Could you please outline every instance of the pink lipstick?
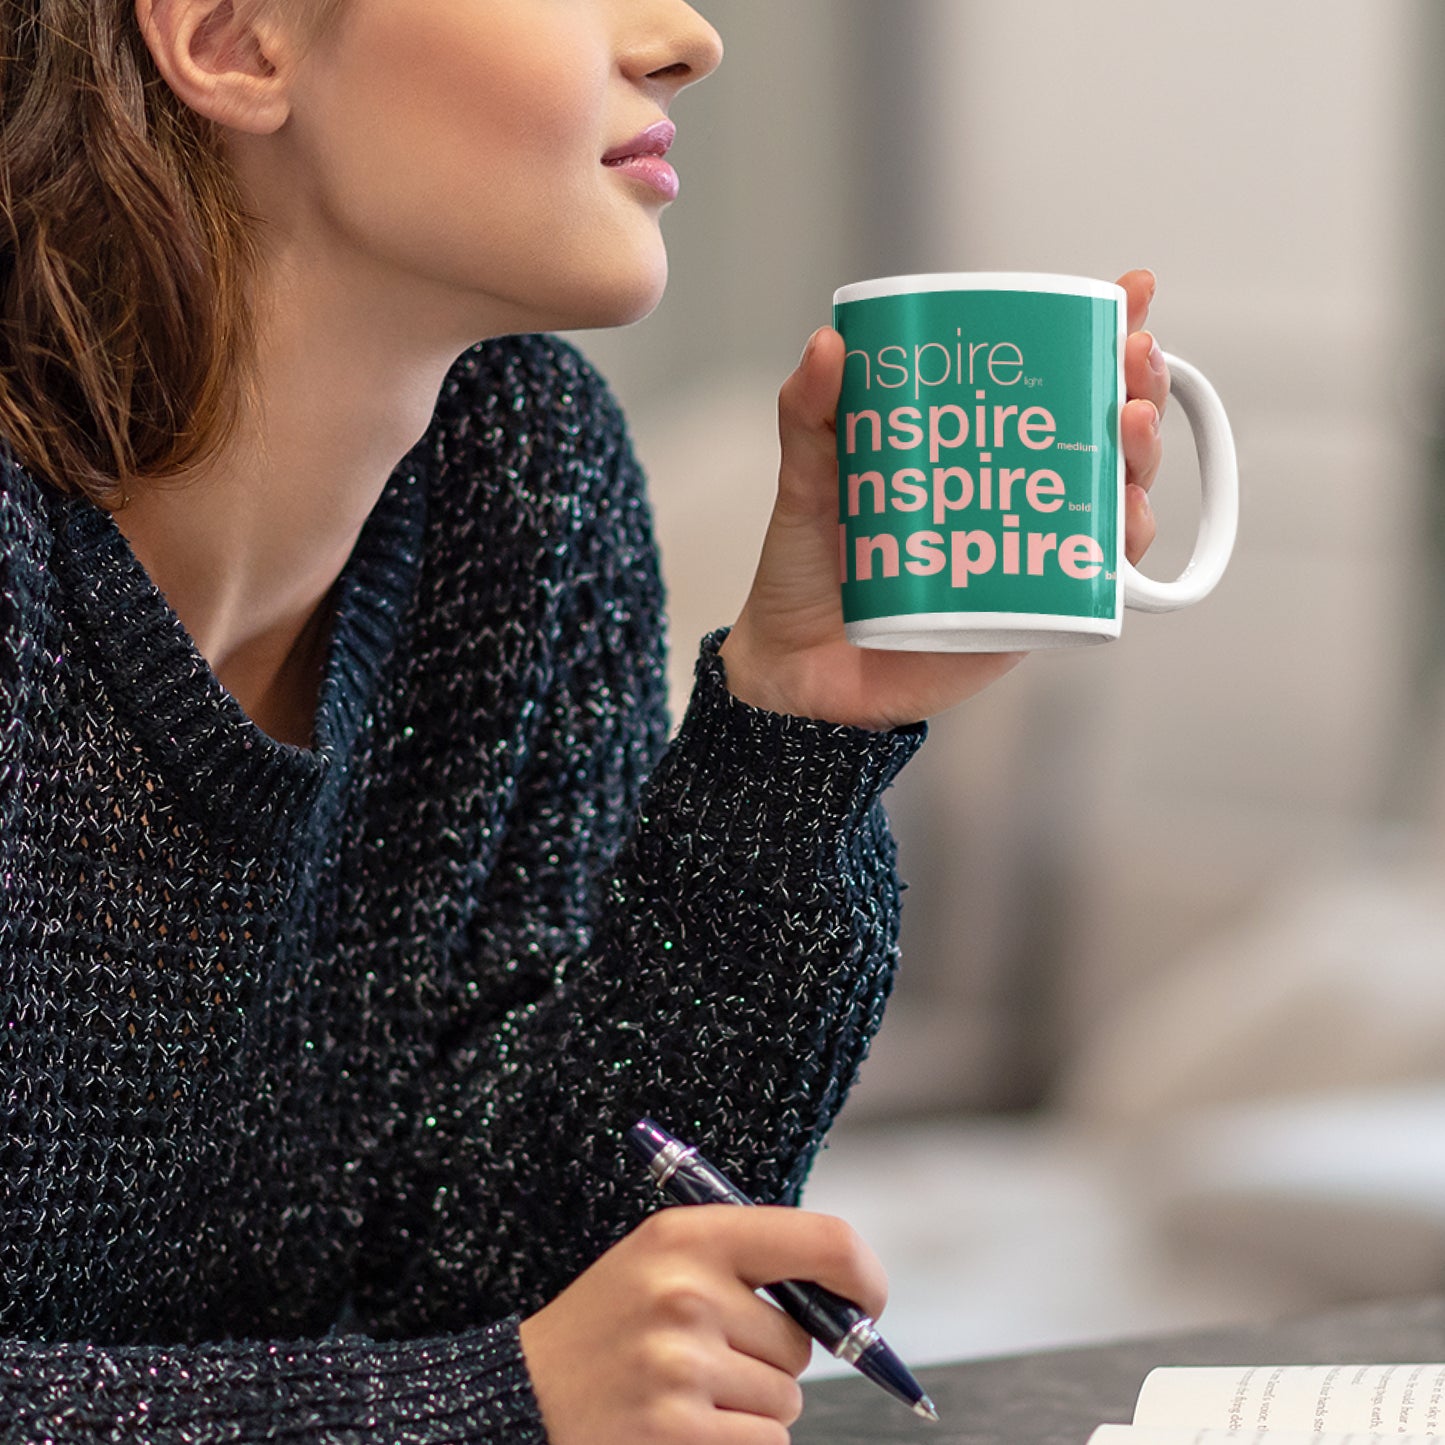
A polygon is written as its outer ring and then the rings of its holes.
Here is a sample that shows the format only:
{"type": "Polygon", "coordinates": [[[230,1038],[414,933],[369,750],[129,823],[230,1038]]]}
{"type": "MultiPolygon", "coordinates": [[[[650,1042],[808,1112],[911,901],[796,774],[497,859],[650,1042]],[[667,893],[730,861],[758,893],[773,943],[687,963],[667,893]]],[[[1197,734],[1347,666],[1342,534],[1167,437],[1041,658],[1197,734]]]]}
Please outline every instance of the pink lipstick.
{"type": "Polygon", "coordinates": [[[647,127],[637,135],[605,152],[601,162],[609,168],[623,172],[646,185],[668,202],[675,199],[680,188],[676,171],[664,158],[675,138],[676,128],[670,120],[662,119],[647,127]]]}

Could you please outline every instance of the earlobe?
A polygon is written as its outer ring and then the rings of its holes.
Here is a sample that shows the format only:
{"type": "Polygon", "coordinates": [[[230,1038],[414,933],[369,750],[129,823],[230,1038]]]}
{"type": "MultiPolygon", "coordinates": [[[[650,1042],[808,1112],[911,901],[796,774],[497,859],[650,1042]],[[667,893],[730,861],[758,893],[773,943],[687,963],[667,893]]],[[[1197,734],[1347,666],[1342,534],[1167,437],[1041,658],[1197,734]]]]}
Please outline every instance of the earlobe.
{"type": "Polygon", "coordinates": [[[135,0],[135,16],[158,70],[177,97],[196,112],[224,127],[255,134],[269,134],[279,128],[289,113],[290,53],[283,30],[269,19],[255,0],[135,0]]]}

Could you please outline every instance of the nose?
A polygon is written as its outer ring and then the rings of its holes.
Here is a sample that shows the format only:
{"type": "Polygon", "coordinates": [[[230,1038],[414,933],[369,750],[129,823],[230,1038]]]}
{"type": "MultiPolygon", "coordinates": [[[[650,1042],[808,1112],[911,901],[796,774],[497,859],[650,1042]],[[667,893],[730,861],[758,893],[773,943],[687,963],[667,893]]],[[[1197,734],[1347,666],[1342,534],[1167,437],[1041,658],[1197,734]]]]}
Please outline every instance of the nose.
{"type": "Polygon", "coordinates": [[[634,22],[636,38],[623,56],[623,68],[630,78],[640,82],[654,82],[674,93],[712,73],[719,65],[723,52],[722,42],[716,30],[689,5],[679,0],[659,0],[655,3],[640,3],[636,0],[624,0],[634,22]]]}

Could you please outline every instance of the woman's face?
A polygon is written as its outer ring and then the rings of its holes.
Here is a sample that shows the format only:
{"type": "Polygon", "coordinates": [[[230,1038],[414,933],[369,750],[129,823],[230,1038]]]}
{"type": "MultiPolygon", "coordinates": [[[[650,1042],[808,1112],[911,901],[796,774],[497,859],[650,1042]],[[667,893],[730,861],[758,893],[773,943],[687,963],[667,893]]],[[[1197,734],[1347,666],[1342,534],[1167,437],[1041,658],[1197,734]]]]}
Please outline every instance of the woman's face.
{"type": "Polygon", "coordinates": [[[722,52],[716,33],[681,0],[345,0],[335,23],[305,51],[294,76],[288,120],[271,136],[237,138],[236,159],[243,186],[287,254],[333,268],[353,286],[396,287],[405,303],[456,321],[462,344],[489,333],[620,324],[639,318],[657,304],[667,276],[658,218],[674,193],[672,171],[657,155],[670,137],[665,113],[678,90],[714,70],[722,52]]]}

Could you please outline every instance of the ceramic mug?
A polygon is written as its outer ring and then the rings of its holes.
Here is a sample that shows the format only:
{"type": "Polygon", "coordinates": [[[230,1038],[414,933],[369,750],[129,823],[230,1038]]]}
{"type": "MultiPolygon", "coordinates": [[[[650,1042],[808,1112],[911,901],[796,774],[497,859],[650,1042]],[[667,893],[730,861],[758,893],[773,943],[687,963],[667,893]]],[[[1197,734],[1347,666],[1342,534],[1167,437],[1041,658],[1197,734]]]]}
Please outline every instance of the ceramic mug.
{"type": "Polygon", "coordinates": [[[1124,607],[1160,613],[1193,604],[1212,591],[1228,563],[1238,526],[1238,471],[1229,420],[1215,391],[1200,371],[1171,354],[1172,395],[1191,425],[1201,468],[1202,507],[1193,557],[1178,579],[1163,583],[1141,575],[1124,557],[1124,462],[1120,440],[1128,298],[1120,286],[1085,278],[1029,273],[944,273],[876,279],[843,286],[834,295],[834,323],[846,342],[847,356],[837,418],[842,593],[847,636],[859,646],[928,651],[1012,651],[1100,642],[1119,637],[1124,607]]]}

